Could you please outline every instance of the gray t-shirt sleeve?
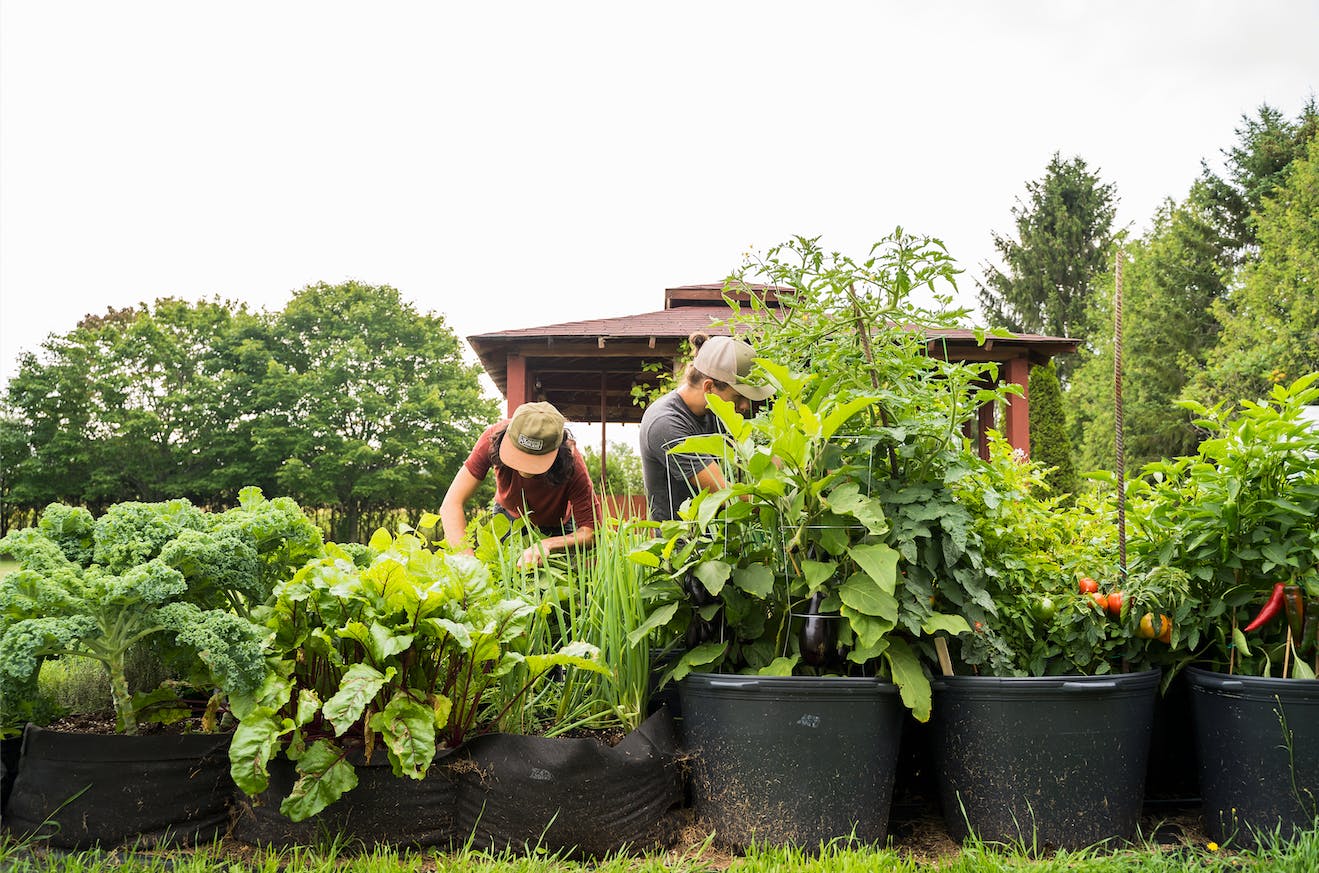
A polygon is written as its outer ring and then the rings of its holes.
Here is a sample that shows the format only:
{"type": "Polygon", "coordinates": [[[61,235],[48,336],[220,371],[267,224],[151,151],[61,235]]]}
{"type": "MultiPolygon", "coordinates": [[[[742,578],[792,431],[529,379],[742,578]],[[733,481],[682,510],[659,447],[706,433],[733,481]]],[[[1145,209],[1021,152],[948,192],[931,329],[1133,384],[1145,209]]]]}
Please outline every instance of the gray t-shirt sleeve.
{"type": "Polygon", "coordinates": [[[640,437],[640,445],[647,496],[652,518],[659,520],[675,517],[677,508],[697,490],[691,479],[704,468],[718,460],[715,456],[699,453],[672,454],[668,451],[687,438],[715,432],[706,419],[695,417],[676,394],[669,394],[651,406],[643,418],[640,437]]]}

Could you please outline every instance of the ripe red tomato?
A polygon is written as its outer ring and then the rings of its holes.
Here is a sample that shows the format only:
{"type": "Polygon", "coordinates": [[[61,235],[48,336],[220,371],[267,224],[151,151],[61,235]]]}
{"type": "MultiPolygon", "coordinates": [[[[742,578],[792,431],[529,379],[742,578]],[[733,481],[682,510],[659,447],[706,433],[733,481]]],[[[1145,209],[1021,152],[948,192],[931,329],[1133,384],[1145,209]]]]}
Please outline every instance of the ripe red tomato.
{"type": "Polygon", "coordinates": [[[1098,584],[1092,577],[1084,576],[1079,579],[1078,584],[1079,590],[1083,593],[1092,594],[1098,591],[1098,584]]]}
{"type": "Polygon", "coordinates": [[[1124,600],[1124,593],[1120,590],[1108,593],[1107,606],[1108,612],[1115,617],[1119,617],[1124,600]]]}
{"type": "Polygon", "coordinates": [[[1092,599],[1097,608],[1101,611],[1107,610],[1109,604],[1108,597],[1106,594],[1099,592],[1090,592],[1088,596],[1092,599]]]}

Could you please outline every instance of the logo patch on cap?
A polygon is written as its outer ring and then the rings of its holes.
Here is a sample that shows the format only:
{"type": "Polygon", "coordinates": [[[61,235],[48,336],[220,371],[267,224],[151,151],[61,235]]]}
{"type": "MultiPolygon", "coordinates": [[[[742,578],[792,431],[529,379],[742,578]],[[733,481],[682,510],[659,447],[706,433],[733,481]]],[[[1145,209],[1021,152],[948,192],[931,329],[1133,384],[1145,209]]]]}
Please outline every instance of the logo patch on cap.
{"type": "Polygon", "coordinates": [[[545,441],[542,439],[533,438],[523,434],[519,434],[516,439],[517,444],[522,448],[533,453],[539,453],[543,451],[545,446],[545,441]]]}

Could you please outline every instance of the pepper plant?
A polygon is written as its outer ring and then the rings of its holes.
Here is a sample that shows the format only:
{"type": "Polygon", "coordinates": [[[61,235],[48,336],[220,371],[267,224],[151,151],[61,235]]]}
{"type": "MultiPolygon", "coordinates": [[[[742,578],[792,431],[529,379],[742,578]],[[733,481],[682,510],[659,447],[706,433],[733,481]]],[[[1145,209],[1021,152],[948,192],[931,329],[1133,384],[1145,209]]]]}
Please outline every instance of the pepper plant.
{"type": "Polygon", "coordinates": [[[1222,403],[1210,408],[1188,400],[1179,404],[1197,416],[1195,424],[1207,434],[1196,455],[1147,465],[1131,493],[1146,509],[1135,516],[1133,550],[1147,562],[1176,568],[1188,575],[1195,613],[1184,629],[1188,648],[1211,666],[1227,672],[1312,678],[1316,673],[1314,633],[1306,634],[1306,623],[1319,613],[1319,435],[1302,410],[1319,399],[1318,372],[1273,388],[1267,400],[1244,401],[1234,408],[1222,403]],[[1295,586],[1291,610],[1285,608],[1248,634],[1244,629],[1280,587],[1295,586]]]}
{"type": "Polygon", "coordinates": [[[255,795],[269,787],[268,761],[279,751],[296,762],[297,780],[280,811],[297,822],[317,813],[357,785],[352,755],[357,752],[369,762],[381,744],[396,776],[424,779],[439,746],[454,748],[472,734],[498,726],[510,707],[555,667],[603,671],[592,646],[571,642],[549,653],[522,653],[515,648],[536,613],[532,602],[508,594],[477,557],[431,551],[414,532],[393,536],[377,530],[360,567],[349,552],[333,544],[277,589],[271,603],[257,612],[273,636],[270,672],[260,690],[232,698],[232,710],[240,722],[230,747],[231,771],[238,788],[255,795]],[[501,679],[520,667],[526,677],[512,695],[498,695],[501,679]]]}

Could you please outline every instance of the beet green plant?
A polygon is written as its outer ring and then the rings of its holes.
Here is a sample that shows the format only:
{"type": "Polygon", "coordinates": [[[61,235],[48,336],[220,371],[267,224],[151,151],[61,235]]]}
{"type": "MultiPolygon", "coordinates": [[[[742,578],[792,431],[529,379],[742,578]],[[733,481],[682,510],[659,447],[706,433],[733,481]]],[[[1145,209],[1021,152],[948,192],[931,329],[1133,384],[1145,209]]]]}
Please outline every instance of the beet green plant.
{"type": "Polygon", "coordinates": [[[514,704],[556,667],[602,670],[590,645],[569,642],[549,653],[526,653],[516,650],[537,610],[527,599],[511,596],[475,557],[430,551],[420,536],[377,531],[360,567],[345,549],[327,544],[324,557],[309,563],[276,590],[272,603],[256,612],[273,634],[272,670],[257,692],[232,698],[232,710],[240,722],[230,749],[232,775],[240,788],[253,795],[268,787],[268,761],[280,750],[295,762],[299,778],[280,810],[295,822],[315,814],[358,784],[349,753],[359,752],[369,761],[381,744],[396,776],[423,779],[436,754],[437,744],[455,748],[472,734],[495,728],[514,704]],[[498,695],[502,678],[522,668],[525,679],[513,695],[498,695]]]}

